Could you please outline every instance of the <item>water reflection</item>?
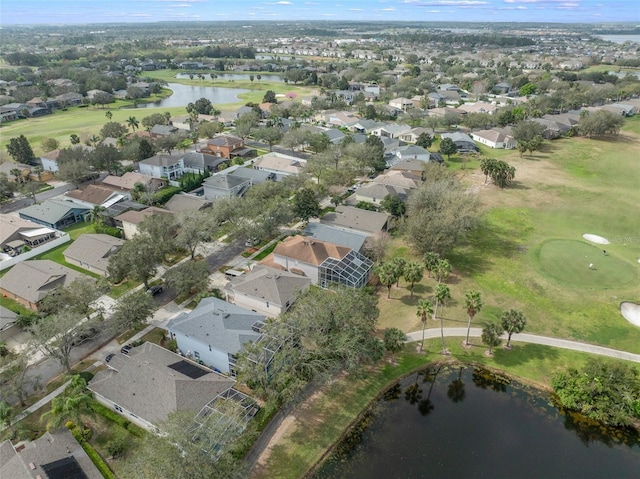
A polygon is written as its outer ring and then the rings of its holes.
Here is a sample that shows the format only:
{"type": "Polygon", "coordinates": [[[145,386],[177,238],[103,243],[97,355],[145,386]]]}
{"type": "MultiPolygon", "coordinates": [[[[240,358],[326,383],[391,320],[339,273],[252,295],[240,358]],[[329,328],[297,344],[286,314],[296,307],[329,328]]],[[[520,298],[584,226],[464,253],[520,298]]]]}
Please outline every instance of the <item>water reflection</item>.
{"type": "MultiPolygon", "coordinates": [[[[214,80],[224,82],[240,80],[245,81],[250,80],[250,76],[254,76],[254,82],[258,84],[263,81],[283,83],[283,78],[278,75],[272,74],[255,74],[256,73],[248,74],[226,73],[216,73],[214,80]],[[260,75],[260,80],[256,77],[260,75]]],[[[175,78],[199,80],[200,79],[199,75],[202,75],[205,80],[212,80],[212,75],[208,73],[178,73],[175,78]]]]}
{"type": "Polygon", "coordinates": [[[206,86],[190,85],[185,85],[174,83],[169,83],[167,87],[173,91],[172,95],[157,102],[139,105],[139,108],[160,108],[185,106],[189,103],[194,102],[201,98],[208,98],[214,105],[219,104],[235,103],[239,101],[238,94],[249,92],[251,90],[236,88],[227,88],[206,86]]]}
{"type": "Polygon", "coordinates": [[[349,479],[430,478],[505,477],[532,478],[598,478],[635,479],[640,477],[640,439],[635,431],[604,427],[555,407],[549,395],[525,386],[497,373],[477,368],[453,366],[437,366],[407,377],[383,393],[380,399],[363,416],[363,421],[354,428],[314,477],[318,479],[342,478],[349,479]]]}

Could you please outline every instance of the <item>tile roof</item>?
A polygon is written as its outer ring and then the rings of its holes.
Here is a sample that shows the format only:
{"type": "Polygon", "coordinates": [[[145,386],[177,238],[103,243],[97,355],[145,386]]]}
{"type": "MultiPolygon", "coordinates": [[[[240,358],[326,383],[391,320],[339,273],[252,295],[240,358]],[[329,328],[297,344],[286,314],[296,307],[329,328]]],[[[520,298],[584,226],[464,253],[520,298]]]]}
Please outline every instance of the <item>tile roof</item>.
{"type": "Polygon", "coordinates": [[[282,242],[279,243],[273,251],[274,255],[277,255],[297,260],[309,264],[318,266],[328,258],[332,258],[341,259],[348,254],[351,249],[331,243],[299,235],[285,238],[282,242]]]}

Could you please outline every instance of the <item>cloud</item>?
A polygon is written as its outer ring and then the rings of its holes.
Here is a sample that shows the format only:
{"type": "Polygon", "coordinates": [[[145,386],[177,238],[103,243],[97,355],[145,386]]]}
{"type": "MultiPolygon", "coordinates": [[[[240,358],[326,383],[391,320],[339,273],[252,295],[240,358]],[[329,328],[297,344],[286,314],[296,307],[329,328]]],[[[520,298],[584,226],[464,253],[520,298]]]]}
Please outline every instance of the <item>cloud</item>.
{"type": "Polygon", "coordinates": [[[187,7],[189,8],[193,6],[192,4],[173,4],[171,5],[167,5],[167,7],[174,8],[183,8],[187,7]]]}
{"type": "Polygon", "coordinates": [[[362,11],[365,9],[359,8],[349,8],[348,11],[362,11]]]}
{"type": "Polygon", "coordinates": [[[420,0],[406,0],[402,3],[417,6],[458,6],[462,7],[477,6],[486,5],[490,2],[479,0],[426,0],[428,1],[420,0]]]}
{"type": "Polygon", "coordinates": [[[284,1],[279,1],[274,4],[278,5],[292,5],[293,3],[289,1],[286,1],[282,0],[284,1]]]}

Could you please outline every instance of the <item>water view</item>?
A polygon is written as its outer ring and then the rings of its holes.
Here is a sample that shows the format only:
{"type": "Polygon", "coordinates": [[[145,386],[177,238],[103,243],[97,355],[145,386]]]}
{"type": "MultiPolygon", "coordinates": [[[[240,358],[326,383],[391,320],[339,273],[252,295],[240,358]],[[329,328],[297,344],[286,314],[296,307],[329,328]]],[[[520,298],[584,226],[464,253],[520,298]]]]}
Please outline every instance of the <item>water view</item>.
{"type": "Polygon", "coordinates": [[[474,478],[596,478],[635,479],[640,477],[640,439],[636,433],[605,428],[563,415],[552,405],[547,395],[483,370],[450,366],[441,369],[435,368],[410,376],[386,392],[314,477],[318,479],[343,478],[347,479],[474,478]]]}
{"type": "Polygon", "coordinates": [[[620,44],[624,44],[626,42],[631,42],[640,43],[640,35],[599,35],[597,36],[604,40],[620,44]]]}
{"type": "MultiPolygon", "coordinates": [[[[283,82],[283,78],[278,75],[272,74],[260,74],[261,77],[259,81],[256,77],[259,74],[246,74],[216,73],[216,77],[215,81],[225,82],[232,81],[241,80],[243,81],[250,80],[250,76],[253,75],[255,83],[260,83],[261,81],[278,82],[283,82]]],[[[178,73],[175,78],[186,79],[190,79],[190,73],[178,73]]],[[[204,79],[211,80],[211,74],[203,73],[204,79]]],[[[194,73],[193,80],[199,80],[198,73],[194,73]]]]}
{"type": "Polygon", "coordinates": [[[175,107],[184,106],[191,102],[194,102],[203,97],[209,99],[214,105],[219,104],[234,103],[239,101],[238,94],[249,92],[251,90],[236,88],[228,88],[192,85],[185,85],[174,83],[170,83],[166,86],[173,91],[172,95],[157,102],[139,105],[139,108],[175,107]]]}

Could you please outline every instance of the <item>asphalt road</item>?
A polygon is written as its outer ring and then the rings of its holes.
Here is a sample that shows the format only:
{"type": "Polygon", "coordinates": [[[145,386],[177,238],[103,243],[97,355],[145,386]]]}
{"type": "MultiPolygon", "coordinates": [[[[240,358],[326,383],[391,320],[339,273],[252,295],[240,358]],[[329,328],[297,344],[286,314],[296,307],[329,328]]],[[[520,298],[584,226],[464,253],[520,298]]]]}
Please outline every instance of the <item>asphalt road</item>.
{"type": "MultiPolygon", "coordinates": [[[[11,202],[0,206],[0,213],[10,213],[34,204],[31,198],[23,197],[22,198],[18,198],[11,202]]],[[[38,203],[42,202],[46,200],[65,193],[66,192],[75,189],[75,186],[70,184],[66,184],[38,194],[35,196],[38,203]]]]}
{"type": "Polygon", "coordinates": [[[217,271],[221,267],[228,264],[237,256],[244,251],[245,247],[243,242],[240,240],[236,240],[233,242],[228,244],[221,250],[207,257],[207,261],[210,273],[217,271]]]}

